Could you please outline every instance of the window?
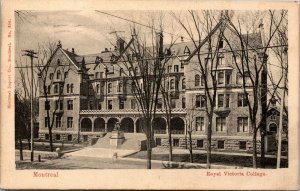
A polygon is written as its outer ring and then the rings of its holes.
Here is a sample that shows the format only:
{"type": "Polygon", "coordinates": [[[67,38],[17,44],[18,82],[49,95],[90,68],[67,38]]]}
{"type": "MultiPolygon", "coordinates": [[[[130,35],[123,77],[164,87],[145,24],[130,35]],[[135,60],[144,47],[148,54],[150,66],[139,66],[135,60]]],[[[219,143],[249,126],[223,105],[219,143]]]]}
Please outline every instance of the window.
{"type": "Polygon", "coordinates": [[[89,90],[89,95],[93,95],[93,87],[90,83],[89,90]]]}
{"type": "Polygon", "coordinates": [[[100,89],[100,93],[103,94],[104,94],[104,91],[105,87],[104,89],[105,85],[104,83],[101,83],[100,89]]]}
{"type": "Polygon", "coordinates": [[[58,84],[55,84],[54,87],[54,93],[58,93],[58,84]]]}
{"type": "Polygon", "coordinates": [[[56,134],[55,138],[56,136],[56,140],[60,140],[60,135],[58,134],[56,134]]]}
{"type": "Polygon", "coordinates": [[[88,141],[88,135],[83,135],[83,141],[86,142],[88,141]]]}
{"type": "Polygon", "coordinates": [[[67,110],[73,110],[73,100],[68,100],[67,103],[67,110]]]}
{"type": "Polygon", "coordinates": [[[74,87],[74,85],[72,83],[70,86],[70,93],[73,93],[74,87]]]}
{"type": "Polygon", "coordinates": [[[239,141],[239,149],[242,150],[246,150],[246,141],[239,141]]]}
{"type": "Polygon", "coordinates": [[[202,140],[197,140],[197,147],[199,148],[203,148],[204,146],[204,141],[202,140]]]}
{"type": "Polygon", "coordinates": [[[119,82],[118,87],[118,92],[123,92],[123,83],[121,82],[119,82]]]}
{"type": "Polygon", "coordinates": [[[51,85],[47,86],[47,93],[50,94],[51,92],[51,85]]]}
{"type": "Polygon", "coordinates": [[[67,93],[71,92],[70,91],[70,86],[71,85],[67,84],[67,93]]]}
{"type": "Polygon", "coordinates": [[[137,100],[133,99],[131,101],[131,109],[136,109],[136,101],[137,100]]]}
{"type": "Polygon", "coordinates": [[[269,126],[269,131],[271,132],[275,132],[276,134],[277,130],[277,125],[275,123],[271,123],[269,126]]]}
{"type": "Polygon", "coordinates": [[[179,72],[179,66],[178,65],[174,65],[174,72],[179,72]]]}
{"type": "Polygon", "coordinates": [[[222,71],[218,72],[218,84],[224,84],[224,73],[225,72],[222,71]]]}
{"type": "Polygon", "coordinates": [[[119,76],[123,76],[124,72],[123,68],[120,68],[119,75],[119,76]]]}
{"type": "Polygon", "coordinates": [[[45,110],[50,110],[50,101],[45,101],[45,110]]]}
{"type": "Polygon", "coordinates": [[[204,117],[196,117],[196,131],[204,131],[205,130],[204,121],[204,117]]]}
{"type": "Polygon", "coordinates": [[[58,70],[56,76],[57,79],[61,79],[61,74],[60,70],[58,70]]]}
{"type": "Polygon", "coordinates": [[[108,100],[108,109],[111,110],[112,110],[113,105],[112,104],[112,100],[108,100]]]}
{"type": "Polygon", "coordinates": [[[226,94],[225,97],[226,95],[225,100],[225,107],[228,108],[229,108],[230,104],[230,94],[226,94]]]}
{"type": "Polygon", "coordinates": [[[232,58],[232,64],[240,64],[241,63],[241,59],[239,55],[233,55],[232,58]]]}
{"type": "Polygon", "coordinates": [[[183,78],[182,81],[182,89],[185,90],[186,89],[186,85],[185,78],[183,78]]]}
{"type": "Polygon", "coordinates": [[[123,100],[119,100],[119,109],[124,109],[124,101],[123,100]]]}
{"type": "Polygon", "coordinates": [[[221,140],[223,141],[219,140],[217,143],[218,150],[219,149],[224,149],[224,142],[226,141],[221,140]]]}
{"type": "Polygon", "coordinates": [[[56,109],[63,110],[63,100],[56,100],[56,109]]]}
{"type": "Polygon", "coordinates": [[[218,107],[224,107],[224,94],[218,94],[218,107]]]}
{"type": "Polygon", "coordinates": [[[49,134],[45,134],[45,139],[48,140],[49,140],[49,134]]]}
{"type": "Polygon", "coordinates": [[[177,108],[176,107],[176,99],[172,98],[171,98],[170,102],[171,100],[171,109],[177,108]]]}
{"type": "Polygon", "coordinates": [[[168,66],[168,73],[171,73],[172,69],[172,66],[168,66]]]}
{"type": "Polygon", "coordinates": [[[219,44],[219,49],[223,48],[224,44],[224,43],[223,39],[220,39],[219,44]]]}
{"type": "Polygon", "coordinates": [[[103,78],[104,74],[104,72],[100,72],[100,78],[103,78]]]}
{"type": "Polygon", "coordinates": [[[72,135],[68,135],[67,137],[68,141],[72,141],[72,135]]]}
{"type": "Polygon", "coordinates": [[[100,77],[100,76],[99,72],[95,72],[95,79],[99,79],[100,77]]]}
{"type": "Polygon", "coordinates": [[[45,117],[45,126],[46,128],[50,126],[48,126],[49,122],[49,117],[45,117]]]}
{"type": "Polygon", "coordinates": [[[237,131],[240,132],[248,132],[248,117],[238,117],[238,127],[237,131]]]}
{"type": "Polygon", "coordinates": [[[99,94],[100,94],[100,84],[97,84],[96,87],[96,93],[99,94]]]}
{"type": "Polygon", "coordinates": [[[195,76],[195,86],[199,86],[200,84],[200,77],[197,73],[195,76]]]}
{"type": "Polygon", "coordinates": [[[52,73],[50,73],[49,77],[51,81],[53,78],[54,74],[52,73]]]}
{"type": "Polygon", "coordinates": [[[73,117],[68,117],[67,120],[67,128],[72,128],[73,126],[73,117]]]}
{"type": "Polygon", "coordinates": [[[89,102],[89,109],[92,110],[93,110],[94,106],[93,108],[94,104],[94,102],[95,101],[91,100],[89,102]]]}
{"type": "Polygon", "coordinates": [[[247,105],[246,97],[243,93],[239,93],[238,96],[238,107],[246,107],[247,105]]]}
{"type": "Polygon", "coordinates": [[[205,101],[205,96],[203,95],[196,95],[196,107],[200,107],[201,108],[205,107],[206,102],[205,101]]]}
{"type": "Polygon", "coordinates": [[[225,131],[226,127],[226,118],[224,117],[216,117],[216,131],[220,131],[221,132],[225,131]]]}
{"type": "Polygon", "coordinates": [[[170,90],[173,90],[175,87],[175,81],[176,80],[172,79],[170,81],[170,90]]]}
{"type": "Polygon", "coordinates": [[[64,84],[60,84],[60,90],[59,88],[60,92],[58,93],[63,93],[64,86],[62,85],[64,84]]]}
{"type": "Polygon", "coordinates": [[[68,72],[64,72],[64,78],[65,80],[68,76],[68,72]]]}
{"type": "Polygon", "coordinates": [[[224,64],[224,57],[225,56],[221,55],[217,58],[217,65],[219,66],[224,64]]]}
{"type": "Polygon", "coordinates": [[[182,107],[183,109],[186,108],[186,98],[184,96],[182,99],[182,107]]]}
{"type": "Polygon", "coordinates": [[[132,82],[131,85],[131,89],[132,93],[134,93],[136,88],[135,86],[135,82],[132,82]]]}
{"type": "Polygon", "coordinates": [[[102,108],[101,102],[100,104],[98,101],[98,110],[101,110],[102,108]]]}
{"type": "Polygon", "coordinates": [[[179,139],[173,139],[173,146],[175,147],[179,147],[179,139]]]}
{"type": "Polygon", "coordinates": [[[161,146],[161,138],[156,138],[156,146],[161,146]]]}
{"type": "Polygon", "coordinates": [[[228,71],[224,74],[226,74],[226,78],[225,81],[226,79],[225,84],[227,85],[231,84],[231,72],[228,71]]]}
{"type": "Polygon", "coordinates": [[[61,116],[56,116],[56,128],[62,127],[61,126],[61,116]]]}
{"type": "Polygon", "coordinates": [[[109,83],[108,86],[108,93],[112,93],[112,83],[109,83]]]}
{"type": "Polygon", "coordinates": [[[237,82],[236,83],[240,85],[243,84],[243,79],[242,75],[238,73],[237,76],[237,82]]]}
{"type": "Polygon", "coordinates": [[[135,67],[135,74],[138,75],[139,73],[138,67],[135,67]]]}
{"type": "Polygon", "coordinates": [[[162,98],[158,98],[157,103],[157,107],[156,105],[157,109],[162,109],[162,98]]]}
{"type": "Polygon", "coordinates": [[[57,59],[57,65],[60,65],[61,61],[60,63],[60,59],[57,59]]]}
{"type": "Polygon", "coordinates": [[[250,76],[250,72],[249,71],[245,71],[244,73],[245,81],[246,84],[250,84],[251,83],[250,76]]]}

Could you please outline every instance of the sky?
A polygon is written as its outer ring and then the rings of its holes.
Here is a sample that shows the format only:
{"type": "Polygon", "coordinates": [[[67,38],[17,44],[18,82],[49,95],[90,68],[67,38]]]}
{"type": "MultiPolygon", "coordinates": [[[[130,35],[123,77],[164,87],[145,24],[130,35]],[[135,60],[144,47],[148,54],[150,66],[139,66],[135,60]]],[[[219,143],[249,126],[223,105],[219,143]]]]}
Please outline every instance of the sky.
{"type": "MultiPolygon", "coordinates": [[[[122,36],[128,42],[130,38],[130,22],[95,11],[29,11],[24,15],[15,19],[16,25],[16,62],[18,62],[22,65],[28,65],[29,62],[26,57],[22,57],[22,50],[29,49],[37,51],[38,44],[42,44],[48,42],[57,42],[60,40],[63,48],[71,50],[73,47],[77,54],[81,55],[97,53],[102,51],[106,48],[112,48],[115,41],[115,34],[110,32],[119,31],[118,35],[122,36]]],[[[150,26],[154,19],[154,25],[157,30],[159,27],[159,20],[163,20],[164,34],[164,42],[170,42],[172,34],[176,38],[183,36],[184,40],[189,39],[187,35],[172,16],[169,11],[132,11],[102,11],[125,19],[132,20],[150,26]]],[[[239,17],[246,20],[242,21],[250,25],[251,25],[249,17],[252,16],[255,22],[259,22],[260,18],[266,13],[254,13],[234,11],[233,20],[239,17]]],[[[151,39],[150,29],[144,26],[136,25],[138,29],[142,34],[141,36],[146,39],[151,39]]],[[[188,11],[176,11],[175,14],[182,19],[186,19],[185,14],[188,11]]],[[[263,20],[266,30],[268,21],[267,20],[263,20]]],[[[278,73],[278,69],[271,67],[270,69],[278,73]]],[[[276,62],[272,57],[268,60],[273,63],[276,62]]]]}

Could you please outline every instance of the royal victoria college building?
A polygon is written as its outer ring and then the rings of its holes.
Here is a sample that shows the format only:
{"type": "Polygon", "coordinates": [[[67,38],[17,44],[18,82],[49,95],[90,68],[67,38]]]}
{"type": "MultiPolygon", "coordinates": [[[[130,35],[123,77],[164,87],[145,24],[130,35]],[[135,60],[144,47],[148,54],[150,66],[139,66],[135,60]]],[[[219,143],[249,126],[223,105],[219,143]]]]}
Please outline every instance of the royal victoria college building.
{"type": "MultiPolygon", "coordinates": [[[[122,66],[122,62],[115,63],[114,59],[126,48],[126,42],[119,38],[115,47],[111,49],[105,47],[100,53],[87,55],[78,55],[74,49],[64,49],[63,43],[59,43],[56,49],[39,77],[40,94],[39,101],[39,139],[49,140],[48,121],[53,122],[52,132],[54,141],[73,142],[88,142],[97,137],[101,139],[109,135],[118,121],[122,130],[131,137],[143,133],[140,121],[142,117],[138,108],[138,104],[132,92],[132,87],[126,73],[131,72],[122,66]],[[51,112],[47,118],[47,110],[51,112]]],[[[204,84],[197,61],[197,55],[192,55],[195,49],[194,43],[182,40],[173,45],[170,51],[173,56],[166,65],[169,76],[169,92],[175,92],[171,97],[172,117],[170,122],[172,133],[172,143],[175,148],[186,148],[188,118],[192,117],[193,139],[192,144],[195,149],[205,149],[208,119],[205,109],[204,84]],[[191,116],[188,111],[192,108],[196,109],[195,115],[191,116]],[[183,62],[186,57],[191,57],[189,61],[183,62]]],[[[241,151],[249,152],[252,150],[252,130],[248,113],[248,108],[243,94],[242,83],[242,77],[239,73],[233,60],[234,52],[230,51],[227,43],[221,39],[219,44],[220,52],[215,59],[218,63],[217,72],[217,100],[213,118],[212,135],[212,150],[241,151]]],[[[168,147],[168,139],[164,103],[159,99],[155,118],[153,122],[155,146],[162,147],[168,147]]],[[[200,44],[203,59],[210,59],[205,48],[208,38],[218,38],[219,32],[223,22],[220,22],[200,44]]],[[[253,47],[258,48],[263,47],[261,27],[257,33],[248,34],[247,39],[253,47]]],[[[226,26],[223,34],[228,40],[237,41],[238,38],[230,27],[226,26]]],[[[257,57],[257,65],[262,65],[261,55],[254,52],[250,53],[257,57]]],[[[158,46],[163,44],[163,36],[159,33],[157,39],[158,46]]],[[[261,72],[259,80],[267,78],[262,75],[267,75],[265,69],[261,72]]],[[[130,68],[135,71],[139,79],[139,67],[130,68]]],[[[259,103],[258,119],[261,115],[261,105],[259,103]]],[[[258,132],[258,151],[260,147],[260,136],[258,132]]],[[[237,63],[240,57],[236,53],[237,63]]],[[[251,99],[251,87],[248,91],[251,99]]]]}

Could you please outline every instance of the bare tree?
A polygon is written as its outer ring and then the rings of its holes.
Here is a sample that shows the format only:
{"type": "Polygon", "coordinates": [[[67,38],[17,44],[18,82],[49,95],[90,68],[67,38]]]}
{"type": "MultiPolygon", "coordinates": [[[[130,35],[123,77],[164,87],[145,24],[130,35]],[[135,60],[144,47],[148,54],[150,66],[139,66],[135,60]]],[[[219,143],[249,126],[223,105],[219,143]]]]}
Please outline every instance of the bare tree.
{"type": "Polygon", "coordinates": [[[204,86],[206,104],[205,105],[205,111],[208,118],[207,133],[207,142],[206,146],[207,150],[207,168],[211,168],[211,148],[212,126],[212,122],[214,114],[216,102],[217,83],[217,79],[218,57],[220,46],[219,46],[225,28],[224,27],[223,22],[219,22],[218,18],[219,12],[215,11],[196,11],[190,10],[186,16],[186,21],[173,13],[172,14],[177,21],[184,30],[193,44],[195,49],[194,50],[185,61],[186,63],[193,62],[198,64],[194,69],[202,75],[201,79],[204,86]],[[204,55],[206,55],[206,59],[203,60],[204,55]]]}
{"type": "Polygon", "coordinates": [[[230,50],[235,53],[233,56],[234,63],[242,80],[242,86],[244,97],[248,110],[252,129],[253,149],[253,168],[257,168],[257,133],[260,129],[261,139],[261,158],[264,159],[264,138],[266,133],[265,124],[266,126],[267,94],[267,78],[266,80],[267,72],[267,52],[270,47],[273,38],[287,12],[282,10],[278,22],[275,22],[275,11],[269,10],[269,25],[268,34],[263,37],[262,42],[263,40],[262,46],[259,45],[259,40],[255,40],[252,35],[254,35],[257,18],[253,17],[250,25],[244,27],[245,21],[240,18],[237,18],[237,22],[233,22],[231,18],[227,16],[227,23],[233,30],[238,39],[235,43],[225,37],[224,38],[229,46],[230,50]],[[260,119],[258,114],[260,104],[261,104],[262,116],[260,119]],[[246,29],[246,33],[242,31],[246,29]]]}
{"type": "Polygon", "coordinates": [[[37,63],[39,82],[40,97],[43,97],[45,100],[45,105],[46,115],[47,121],[44,123],[48,125],[50,150],[52,152],[54,151],[53,147],[52,132],[53,127],[55,123],[55,119],[59,116],[59,112],[63,109],[61,97],[62,97],[65,84],[65,80],[67,76],[63,74],[68,73],[72,69],[71,64],[59,63],[51,64],[51,62],[55,62],[51,59],[55,56],[56,51],[62,48],[59,43],[57,46],[55,42],[49,42],[39,46],[38,54],[39,56],[38,63],[37,63]],[[55,105],[52,109],[49,97],[51,94],[51,89],[56,96],[55,105]],[[60,79],[59,84],[55,83],[55,79],[60,79]],[[53,77],[55,73],[58,77],[53,77]],[[59,70],[60,74],[57,74],[59,70]]]}

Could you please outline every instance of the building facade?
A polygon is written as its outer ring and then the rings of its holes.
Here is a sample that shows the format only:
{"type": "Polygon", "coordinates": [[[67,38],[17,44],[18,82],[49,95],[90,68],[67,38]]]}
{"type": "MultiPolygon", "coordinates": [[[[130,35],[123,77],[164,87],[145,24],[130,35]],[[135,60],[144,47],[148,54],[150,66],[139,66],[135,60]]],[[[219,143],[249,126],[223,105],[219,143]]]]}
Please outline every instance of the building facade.
{"type": "MultiPolygon", "coordinates": [[[[141,121],[141,112],[133,92],[133,88],[127,73],[133,71],[138,79],[140,70],[138,66],[129,69],[114,61],[125,47],[125,42],[119,39],[114,50],[106,48],[101,53],[86,55],[78,55],[74,50],[70,51],[64,49],[60,43],[40,76],[39,120],[40,122],[39,135],[41,139],[49,139],[48,126],[52,124],[53,140],[69,142],[76,141],[89,141],[94,137],[101,137],[113,130],[116,122],[120,123],[121,129],[127,133],[144,133],[141,121]]],[[[185,148],[187,144],[187,124],[192,123],[192,144],[195,149],[205,149],[208,120],[206,112],[205,88],[197,57],[194,53],[196,48],[192,42],[182,42],[173,45],[171,50],[167,50],[173,55],[166,65],[168,90],[171,96],[170,102],[172,107],[170,124],[171,126],[173,147],[185,148]]],[[[242,78],[233,60],[240,59],[239,55],[229,50],[227,42],[221,39],[218,44],[220,52],[217,56],[218,67],[216,72],[217,92],[215,109],[212,128],[212,149],[242,152],[250,152],[252,148],[252,131],[246,101],[243,93],[242,78]]],[[[156,146],[168,147],[167,122],[164,103],[160,94],[156,112],[156,117],[152,122],[156,146]]],[[[262,47],[262,33],[258,32],[249,35],[249,41],[257,48],[262,47]]],[[[201,59],[209,63],[211,59],[205,46],[207,46],[207,37],[201,43],[201,59]]],[[[237,37],[227,26],[223,32],[227,39],[236,41],[237,37]]],[[[258,52],[253,51],[250,58],[257,58],[256,65],[261,66],[262,60],[258,52]]],[[[208,34],[211,39],[215,39],[219,36],[217,28],[222,26],[217,25],[215,30],[208,34]]],[[[163,45],[162,35],[157,40],[163,45]]],[[[262,80],[267,73],[261,72],[262,80]]],[[[247,91],[251,94],[250,82],[247,91]]],[[[260,103],[257,112],[262,112],[260,103]]],[[[257,145],[259,150],[260,146],[259,135],[257,145]]],[[[247,75],[244,80],[249,81],[247,75]]]]}

